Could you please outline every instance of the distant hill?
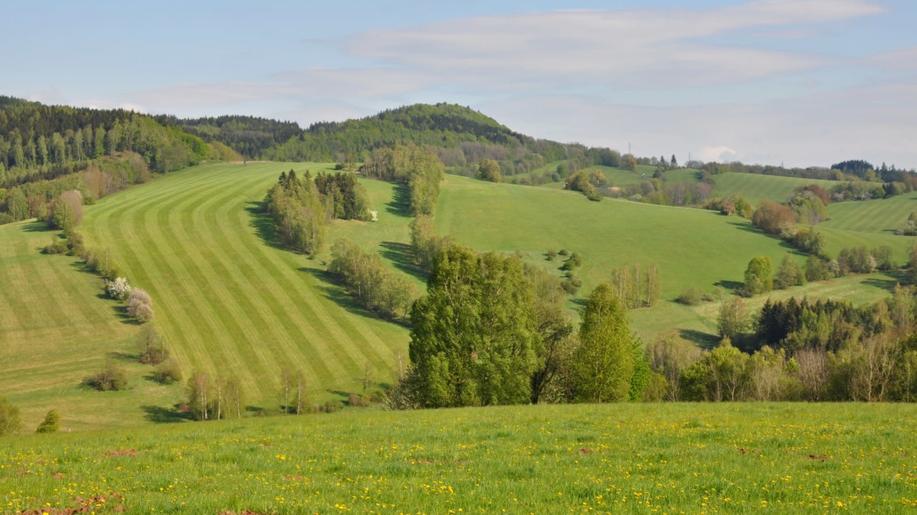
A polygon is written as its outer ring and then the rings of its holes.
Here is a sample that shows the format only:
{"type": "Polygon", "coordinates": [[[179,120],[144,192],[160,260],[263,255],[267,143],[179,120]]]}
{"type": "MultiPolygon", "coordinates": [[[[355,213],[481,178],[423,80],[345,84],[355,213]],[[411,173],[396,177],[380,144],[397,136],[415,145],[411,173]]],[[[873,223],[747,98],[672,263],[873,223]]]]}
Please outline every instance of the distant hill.
{"type": "Polygon", "coordinates": [[[295,122],[288,122],[259,117],[230,115],[215,117],[208,117],[193,119],[184,119],[169,115],[161,115],[156,117],[157,121],[166,125],[177,126],[190,133],[210,141],[218,141],[232,148],[249,159],[259,158],[264,151],[299,135],[303,132],[301,127],[295,122]]]}

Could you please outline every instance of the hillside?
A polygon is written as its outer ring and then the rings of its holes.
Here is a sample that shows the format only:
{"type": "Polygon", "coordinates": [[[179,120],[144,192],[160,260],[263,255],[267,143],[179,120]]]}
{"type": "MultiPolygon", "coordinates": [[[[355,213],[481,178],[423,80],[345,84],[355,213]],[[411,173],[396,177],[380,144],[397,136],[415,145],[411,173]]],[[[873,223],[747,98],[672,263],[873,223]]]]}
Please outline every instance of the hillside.
{"type": "Polygon", "coordinates": [[[319,512],[489,512],[598,511],[620,513],[643,512],[817,512],[843,510],[864,513],[905,513],[917,506],[913,465],[917,446],[917,408],[913,405],[729,403],[533,406],[390,412],[355,409],[336,414],[161,426],[150,430],[27,436],[5,442],[0,449],[0,504],[11,512],[39,509],[52,513],[87,506],[96,511],[230,513],[319,512]]]}
{"type": "MultiPolygon", "coordinates": [[[[92,248],[108,248],[130,282],[149,291],[154,301],[155,325],[167,340],[186,377],[196,370],[237,375],[245,389],[246,401],[258,409],[276,410],[280,368],[293,364],[305,370],[311,403],[345,399],[348,392],[360,392],[367,377],[375,386],[391,382],[397,369],[406,365],[407,328],[378,319],[358,308],[325,274],[328,250],[313,261],[276,246],[269,223],[257,210],[258,203],[282,170],[326,170],[330,165],[274,163],[214,164],[178,171],[89,205],[81,229],[92,248]]],[[[689,307],[672,301],[688,287],[723,296],[740,284],[747,261],[755,255],[768,255],[776,264],[785,254],[803,260],[779,241],[757,232],[744,220],[695,209],[652,205],[609,199],[595,204],[574,192],[491,183],[447,175],[435,216],[439,231],[477,249],[522,254],[527,261],[558,273],[559,261],[547,262],[545,252],[564,248],[582,255],[583,265],[577,272],[584,284],[569,308],[578,310],[581,299],[616,267],[635,264],[659,266],[663,297],[656,307],[631,311],[632,326],[647,343],[663,332],[675,332],[706,345],[715,337],[718,302],[689,307]]],[[[178,417],[174,406],[185,397],[182,386],[162,387],[145,378],[150,369],[135,364],[137,326],[119,320],[116,303],[100,299],[101,279],[82,271],[75,258],[38,254],[53,234],[40,223],[17,223],[0,228],[3,263],[0,290],[25,292],[8,300],[12,310],[0,310],[0,350],[14,367],[0,382],[13,401],[24,407],[26,424],[34,424],[46,409],[87,405],[87,411],[63,412],[64,422],[74,430],[136,424],[178,417]],[[78,385],[85,376],[101,367],[108,358],[128,367],[131,387],[125,392],[96,392],[78,385]]],[[[362,178],[379,222],[336,221],[330,228],[329,241],[344,237],[377,254],[390,266],[412,278],[420,292],[424,281],[410,261],[408,215],[393,184],[362,178]]],[[[881,275],[845,277],[750,299],[749,307],[758,307],[767,297],[804,296],[842,298],[865,304],[887,295],[895,280],[881,275]]]]}
{"type": "MultiPolygon", "coordinates": [[[[196,368],[212,374],[230,372],[239,378],[250,402],[265,407],[275,405],[280,368],[291,365],[304,369],[314,401],[336,398],[356,389],[367,371],[379,381],[390,381],[398,356],[404,353],[408,333],[403,327],[380,321],[351,306],[347,296],[323,278],[323,265],[276,246],[270,224],[257,210],[257,205],[281,171],[292,168],[319,170],[321,165],[253,163],[246,165],[210,164],[176,173],[93,206],[82,228],[91,246],[108,247],[132,283],[149,291],[156,307],[157,323],[187,375],[196,368]]],[[[391,198],[391,185],[380,183],[382,195],[391,198]]],[[[384,212],[380,227],[385,227],[385,219],[401,216],[384,212]]]]}
{"type": "Polygon", "coordinates": [[[829,205],[829,220],[817,225],[817,229],[825,235],[829,252],[836,253],[840,248],[856,245],[871,247],[886,245],[892,248],[896,261],[903,263],[907,260],[908,252],[915,243],[915,237],[896,235],[894,231],[904,226],[910,213],[917,211],[917,191],[886,199],[852,202],[842,202],[829,205]]]}
{"type": "Polygon", "coordinates": [[[20,222],[0,226],[0,358],[4,371],[0,378],[0,392],[23,410],[23,419],[30,426],[38,422],[47,410],[56,407],[63,410],[67,427],[73,430],[134,425],[145,420],[144,406],[173,404],[181,398],[181,386],[165,387],[141,379],[146,367],[132,365],[137,348],[134,340],[138,332],[137,326],[125,323],[117,316],[114,303],[100,298],[101,282],[95,275],[85,272],[76,257],[41,255],[38,250],[52,240],[52,233],[40,222],[20,222]],[[130,391],[101,394],[82,387],[81,383],[88,374],[101,368],[108,358],[127,364],[134,379],[130,391]]]}

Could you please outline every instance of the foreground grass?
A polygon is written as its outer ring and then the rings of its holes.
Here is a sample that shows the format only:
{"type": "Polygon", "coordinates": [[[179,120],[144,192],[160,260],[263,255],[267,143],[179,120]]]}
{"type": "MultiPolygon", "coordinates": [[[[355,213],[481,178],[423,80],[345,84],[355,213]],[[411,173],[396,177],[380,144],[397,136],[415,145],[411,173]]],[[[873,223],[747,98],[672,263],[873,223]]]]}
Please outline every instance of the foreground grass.
{"type": "Polygon", "coordinates": [[[97,510],[196,512],[333,512],[558,512],[599,510],[613,512],[695,512],[804,511],[905,512],[917,508],[917,407],[910,405],[817,404],[626,404],[462,409],[409,412],[351,411],[334,414],[167,426],[142,433],[118,431],[101,434],[41,435],[4,440],[0,450],[0,505],[4,511],[77,507],[88,502],[97,510]]]}

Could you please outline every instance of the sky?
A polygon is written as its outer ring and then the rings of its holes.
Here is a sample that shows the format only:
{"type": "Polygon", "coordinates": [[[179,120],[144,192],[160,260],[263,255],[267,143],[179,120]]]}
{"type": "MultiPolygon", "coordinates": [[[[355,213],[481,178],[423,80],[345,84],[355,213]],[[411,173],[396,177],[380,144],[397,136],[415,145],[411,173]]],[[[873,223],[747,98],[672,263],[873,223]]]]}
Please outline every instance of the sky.
{"type": "Polygon", "coordinates": [[[124,108],[189,117],[225,114],[246,114],[299,122],[303,127],[315,122],[367,116],[381,110],[417,102],[451,102],[473,107],[515,130],[537,137],[609,147],[642,155],[799,166],[826,166],[846,158],[917,168],[917,1],[901,0],[504,1],[431,2],[427,1],[221,1],[0,1],[0,93],[55,104],[124,108]]]}

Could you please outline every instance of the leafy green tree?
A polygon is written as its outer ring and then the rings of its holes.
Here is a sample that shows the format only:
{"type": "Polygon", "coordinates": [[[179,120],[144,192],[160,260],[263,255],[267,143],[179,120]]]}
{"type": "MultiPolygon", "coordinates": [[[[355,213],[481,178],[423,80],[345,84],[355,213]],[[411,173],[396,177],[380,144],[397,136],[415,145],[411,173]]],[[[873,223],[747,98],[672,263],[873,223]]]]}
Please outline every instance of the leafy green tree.
{"type": "Polygon", "coordinates": [[[45,417],[36,429],[36,433],[53,433],[58,431],[60,417],[57,411],[52,409],[46,413],[45,417]]]}
{"type": "Polygon", "coordinates": [[[625,309],[615,295],[611,286],[602,283],[593,291],[587,301],[579,334],[579,344],[572,356],[571,373],[575,400],[582,402],[614,402],[628,399],[631,382],[635,368],[633,346],[634,340],[627,323],[625,309]]]}
{"type": "Polygon", "coordinates": [[[749,317],[744,303],[741,298],[734,297],[724,301],[720,307],[718,317],[718,330],[721,338],[733,340],[746,331],[749,327],[749,317]]]}
{"type": "Polygon", "coordinates": [[[745,277],[744,292],[750,295],[762,293],[769,291],[773,288],[772,270],[770,258],[766,256],[761,256],[751,259],[745,272],[745,277]]]}
{"type": "Polygon", "coordinates": [[[525,276],[522,259],[494,254],[477,255],[471,250],[453,246],[439,255],[429,281],[427,295],[414,303],[411,316],[412,326],[409,350],[413,368],[411,378],[418,404],[425,407],[529,403],[531,395],[531,377],[537,366],[536,348],[537,328],[532,309],[532,289],[525,276]]]}
{"type": "Polygon", "coordinates": [[[805,275],[803,271],[796,261],[791,259],[789,256],[785,256],[782,261],[773,282],[775,288],[782,289],[805,284],[805,275]]]}
{"type": "Polygon", "coordinates": [[[0,436],[11,434],[19,430],[21,426],[20,413],[18,408],[10,403],[6,398],[0,397],[0,436]]]}
{"type": "Polygon", "coordinates": [[[482,180],[493,182],[502,182],[502,174],[499,163],[492,159],[484,159],[479,165],[477,177],[482,180]]]}

